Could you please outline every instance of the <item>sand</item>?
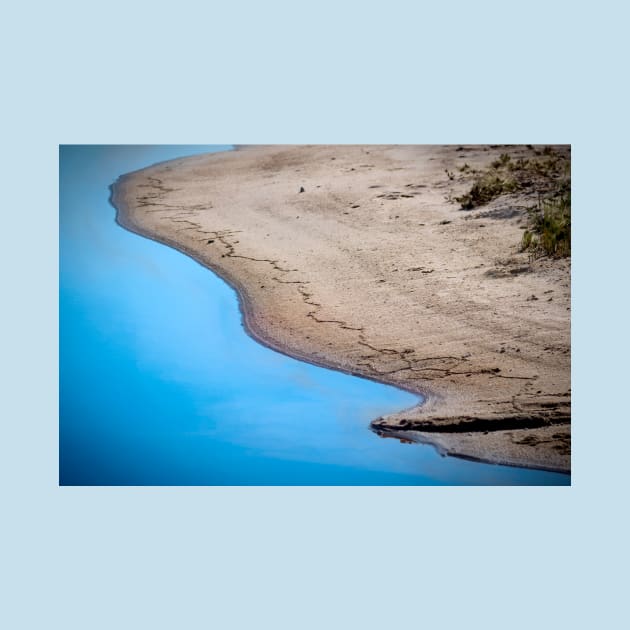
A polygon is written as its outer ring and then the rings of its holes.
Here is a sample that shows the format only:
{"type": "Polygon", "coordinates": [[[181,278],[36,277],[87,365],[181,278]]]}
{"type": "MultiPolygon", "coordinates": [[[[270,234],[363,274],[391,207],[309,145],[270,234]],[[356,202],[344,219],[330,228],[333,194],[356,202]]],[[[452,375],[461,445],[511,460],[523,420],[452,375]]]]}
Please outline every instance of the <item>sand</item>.
{"type": "Polygon", "coordinates": [[[570,259],[533,258],[519,247],[526,221],[526,206],[535,202],[535,193],[500,197],[482,208],[465,211],[453,199],[470,188],[471,178],[458,170],[465,163],[481,169],[506,151],[514,158],[531,155],[534,149],[521,146],[253,146],[226,153],[202,155],[159,164],[121,177],[113,186],[112,197],[121,226],[181,250],[219,274],[238,291],[246,330],[260,342],[294,357],[406,389],[424,396],[424,404],[373,421],[372,427],[379,435],[434,444],[442,452],[490,462],[569,472],[570,459],[570,259]]]}

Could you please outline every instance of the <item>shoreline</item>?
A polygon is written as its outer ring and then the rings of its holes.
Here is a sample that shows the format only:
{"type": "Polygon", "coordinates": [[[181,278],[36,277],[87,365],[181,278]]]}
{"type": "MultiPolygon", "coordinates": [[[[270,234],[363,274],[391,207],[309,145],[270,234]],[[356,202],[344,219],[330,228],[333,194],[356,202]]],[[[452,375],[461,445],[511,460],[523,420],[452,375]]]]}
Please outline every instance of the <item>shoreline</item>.
{"type": "MultiPolygon", "coordinates": [[[[216,275],[230,287],[235,293],[243,327],[249,336],[261,345],[282,355],[326,369],[331,369],[355,377],[361,378],[384,385],[397,388],[422,398],[417,404],[404,410],[409,411],[414,410],[423,406],[427,397],[434,395],[427,390],[425,394],[420,390],[393,384],[357,371],[353,371],[319,361],[308,355],[299,353],[287,347],[275,345],[259,333],[251,323],[255,320],[253,316],[253,309],[249,307],[249,299],[245,287],[236,280],[216,269],[193,251],[176,242],[141,228],[132,222],[129,215],[125,213],[124,208],[119,207],[114,200],[116,183],[126,176],[145,170],[141,169],[132,173],[121,175],[114,183],[109,186],[110,192],[109,202],[116,212],[115,217],[116,224],[128,231],[139,236],[171,248],[187,256],[216,275]]],[[[152,165],[148,168],[171,161],[164,161],[152,165]]]]}
{"type": "MultiPolygon", "coordinates": [[[[251,173],[251,157],[256,165],[286,151],[321,152],[326,147],[263,147],[253,146],[224,153],[196,156],[159,163],[121,176],[110,188],[110,202],[116,211],[116,222],[127,230],[178,250],[219,276],[236,292],[243,325],[247,333],[258,342],[275,351],[312,364],[395,387],[424,398],[415,406],[373,421],[370,428],[380,435],[431,444],[440,452],[473,460],[570,473],[570,449],[560,457],[538,445],[556,440],[556,449],[567,451],[567,431],[570,445],[570,415],[548,401],[528,412],[498,409],[498,413],[467,407],[466,396],[458,396],[463,388],[449,385],[434,387],[430,379],[409,381],[395,376],[416,370],[409,361],[410,349],[402,351],[375,343],[365,335],[365,328],[338,316],[320,317],[327,305],[321,300],[314,301],[309,284],[316,282],[306,269],[292,268],[276,257],[283,249],[273,248],[273,255],[243,255],[235,249],[242,230],[204,228],[215,227],[210,205],[201,207],[198,202],[217,195],[217,188],[186,198],[187,188],[169,188],[171,179],[179,184],[198,177],[197,171],[204,169],[211,174],[217,167],[221,175],[230,174],[230,160],[224,156],[238,154],[237,163],[244,155],[250,162],[243,176],[262,187],[266,185],[259,172],[251,173]],[[261,304],[264,294],[255,290],[256,283],[269,281],[270,275],[275,289],[298,288],[299,296],[285,292],[281,295],[306,306],[298,326],[281,321],[279,326],[273,319],[278,315],[276,304],[261,304]],[[355,337],[350,345],[346,339],[336,353],[321,352],[325,336],[308,345],[313,326],[304,317],[355,337]],[[356,355],[367,347],[382,364],[361,362],[356,355]],[[218,242],[222,249],[210,255],[201,244],[218,242]],[[563,430],[539,440],[535,435],[545,432],[551,425],[563,430]],[[483,431],[473,429],[475,419],[495,424],[483,431]],[[252,273],[251,267],[260,267],[260,262],[275,269],[252,273]],[[514,431],[527,433],[523,442],[514,439],[514,431]],[[157,207],[173,199],[178,203],[163,210],[157,207]],[[182,238],[183,230],[192,230],[196,238],[182,238]],[[161,222],[156,223],[148,213],[160,213],[161,222]],[[191,225],[174,230],[175,222],[191,225]],[[509,429],[501,428],[502,421],[511,423],[509,429]],[[474,438],[474,446],[461,435],[474,438]],[[290,338],[283,338],[287,330],[293,334],[290,338]],[[150,193],[142,194],[141,187],[148,188],[150,193]],[[524,445],[517,447],[511,446],[512,442],[524,445]]],[[[498,378],[498,368],[482,368],[467,375],[485,381],[486,390],[491,379],[498,378]]],[[[426,363],[416,371],[426,375],[441,369],[446,376],[461,380],[454,368],[430,367],[439,363],[426,363]]],[[[250,228],[254,240],[262,238],[265,226],[250,225],[259,217],[250,215],[242,223],[250,228]]],[[[295,213],[295,202],[303,202],[293,189],[286,205],[295,213]]],[[[330,230],[330,216],[315,216],[311,222],[316,228],[318,219],[330,230]]],[[[331,147],[335,154],[357,151],[356,147],[331,147]]],[[[436,152],[455,152],[455,147],[435,147],[436,152]]],[[[284,226],[286,211],[272,227],[284,226]]],[[[468,362],[467,357],[447,357],[443,360],[458,359],[459,364],[468,362]]],[[[501,374],[499,378],[532,379],[528,376],[510,376],[501,374]]],[[[274,167],[274,174],[286,174],[286,169],[274,167]]],[[[204,172],[203,185],[214,186],[204,172]]],[[[335,208],[340,210],[344,207],[335,199],[335,208]]],[[[335,346],[334,336],[327,346],[335,346]]],[[[224,198],[230,200],[231,189],[224,198]]]]}

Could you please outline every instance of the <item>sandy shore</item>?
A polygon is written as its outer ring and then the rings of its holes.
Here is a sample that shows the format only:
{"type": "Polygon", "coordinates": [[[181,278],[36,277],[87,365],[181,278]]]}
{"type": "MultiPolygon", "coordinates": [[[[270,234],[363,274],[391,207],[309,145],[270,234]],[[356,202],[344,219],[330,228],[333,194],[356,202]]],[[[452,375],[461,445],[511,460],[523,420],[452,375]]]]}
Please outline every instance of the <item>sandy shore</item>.
{"type": "Polygon", "coordinates": [[[532,258],[519,250],[528,205],[536,194],[504,196],[483,207],[464,212],[452,199],[470,188],[470,177],[458,170],[464,165],[483,168],[505,151],[515,158],[531,156],[535,149],[523,147],[343,146],[246,147],[233,152],[203,155],[160,164],[121,177],[111,189],[120,225],[187,253],[225,278],[238,291],[247,331],[262,343],[295,357],[407,389],[426,397],[423,405],[375,420],[371,425],[382,436],[432,443],[443,452],[485,461],[564,471],[570,471],[570,259],[532,258]]]}

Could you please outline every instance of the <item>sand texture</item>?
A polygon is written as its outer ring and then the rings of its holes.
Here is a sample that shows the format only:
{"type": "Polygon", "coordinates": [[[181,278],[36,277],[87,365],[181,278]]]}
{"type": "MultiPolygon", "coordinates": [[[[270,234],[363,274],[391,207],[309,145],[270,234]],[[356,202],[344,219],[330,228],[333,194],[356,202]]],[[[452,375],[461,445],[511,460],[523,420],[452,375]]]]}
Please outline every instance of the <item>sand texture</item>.
{"type": "Polygon", "coordinates": [[[117,220],[126,228],[179,249],[218,273],[238,290],[247,331],[262,343],[295,357],[407,389],[425,396],[423,405],[375,420],[371,425],[380,435],[435,444],[442,452],[493,462],[563,471],[570,471],[570,259],[534,258],[519,247],[526,220],[526,207],[535,203],[536,191],[503,196],[482,207],[464,211],[453,199],[470,188],[471,179],[460,167],[483,168],[506,151],[513,159],[530,156],[535,149],[522,146],[341,146],[256,146],[162,163],[121,177],[113,187],[112,201],[118,210],[117,220]]]}

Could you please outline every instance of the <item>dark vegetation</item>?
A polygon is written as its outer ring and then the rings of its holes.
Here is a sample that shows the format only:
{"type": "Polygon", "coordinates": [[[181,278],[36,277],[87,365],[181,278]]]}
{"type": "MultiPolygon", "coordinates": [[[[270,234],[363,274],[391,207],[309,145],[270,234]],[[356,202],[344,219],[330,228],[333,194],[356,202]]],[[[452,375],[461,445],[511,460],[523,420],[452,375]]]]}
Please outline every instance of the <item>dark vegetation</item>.
{"type": "Polygon", "coordinates": [[[465,164],[459,169],[461,173],[473,175],[473,180],[470,191],[454,199],[461,204],[462,209],[469,210],[482,206],[503,195],[515,193],[523,194],[537,201],[528,208],[528,226],[523,235],[521,246],[522,251],[528,251],[534,256],[546,255],[560,257],[569,256],[571,249],[571,178],[569,153],[546,147],[540,151],[532,148],[533,157],[513,159],[508,153],[504,153],[484,171],[478,171],[465,164]]]}
{"type": "Polygon", "coordinates": [[[523,235],[521,246],[522,251],[529,251],[536,255],[548,255],[560,257],[570,256],[571,250],[571,192],[567,191],[561,195],[541,200],[535,208],[529,210],[529,226],[523,235]]]}

